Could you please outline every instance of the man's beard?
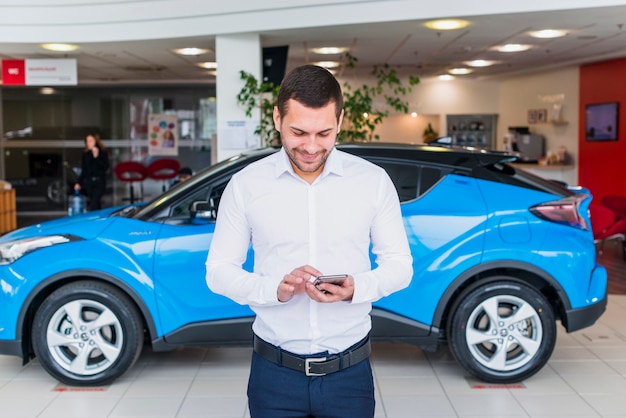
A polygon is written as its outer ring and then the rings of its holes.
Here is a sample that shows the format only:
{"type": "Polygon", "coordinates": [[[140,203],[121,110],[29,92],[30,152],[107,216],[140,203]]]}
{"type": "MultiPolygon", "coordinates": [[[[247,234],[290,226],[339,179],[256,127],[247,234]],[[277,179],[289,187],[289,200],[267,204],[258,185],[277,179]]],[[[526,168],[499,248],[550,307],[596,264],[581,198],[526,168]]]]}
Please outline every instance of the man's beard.
{"type": "Polygon", "coordinates": [[[330,153],[329,151],[325,150],[322,156],[320,161],[314,166],[307,164],[303,164],[297,160],[296,156],[298,154],[296,150],[292,149],[287,149],[287,154],[290,160],[300,171],[305,172],[315,172],[321,168],[325,163],[330,153]]]}

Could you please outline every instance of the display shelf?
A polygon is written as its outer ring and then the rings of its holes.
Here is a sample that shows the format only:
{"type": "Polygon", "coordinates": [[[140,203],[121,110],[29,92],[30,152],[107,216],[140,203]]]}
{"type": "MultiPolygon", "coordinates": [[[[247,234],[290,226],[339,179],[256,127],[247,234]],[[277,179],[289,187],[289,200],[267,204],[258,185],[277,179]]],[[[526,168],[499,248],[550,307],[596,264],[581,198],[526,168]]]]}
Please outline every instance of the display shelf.
{"type": "Polygon", "coordinates": [[[495,146],[496,124],[497,115],[493,114],[469,114],[467,115],[447,115],[447,136],[451,137],[455,145],[469,146],[483,148],[488,148],[493,149],[495,146]]]}

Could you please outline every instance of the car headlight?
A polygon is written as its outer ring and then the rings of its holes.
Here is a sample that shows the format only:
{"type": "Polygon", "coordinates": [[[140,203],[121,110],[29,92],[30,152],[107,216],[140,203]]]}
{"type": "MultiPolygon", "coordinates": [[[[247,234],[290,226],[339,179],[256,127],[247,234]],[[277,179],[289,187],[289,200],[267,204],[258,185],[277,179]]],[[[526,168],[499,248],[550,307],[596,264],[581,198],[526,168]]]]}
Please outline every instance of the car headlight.
{"type": "Polygon", "coordinates": [[[57,235],[41,236],[21,239],[0,243],[0,265],[10,264],[23,256],[38,249],[68,242],[80,240],[81,238],[72,235],[62,234],[57,235]]]}

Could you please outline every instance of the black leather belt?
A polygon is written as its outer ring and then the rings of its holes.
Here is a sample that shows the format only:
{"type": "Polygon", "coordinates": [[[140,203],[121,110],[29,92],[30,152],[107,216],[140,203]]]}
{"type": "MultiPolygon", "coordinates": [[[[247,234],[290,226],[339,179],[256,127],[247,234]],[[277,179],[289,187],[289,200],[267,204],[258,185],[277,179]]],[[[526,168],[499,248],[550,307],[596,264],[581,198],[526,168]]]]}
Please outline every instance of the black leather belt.
{"type": "Polygon", "coordinates": [[[269,343],[254,335],[253,346],[256,353],[267,360],[280,365],[294,370],[303,372],[308,376],[321,376],[339,371],[352,366],[368,358],[371,352],[371,347],[369,337],[364,339],[359,345],[343,352],[326,357],[313,357],[299,356],[285,351],[269,343]]]}

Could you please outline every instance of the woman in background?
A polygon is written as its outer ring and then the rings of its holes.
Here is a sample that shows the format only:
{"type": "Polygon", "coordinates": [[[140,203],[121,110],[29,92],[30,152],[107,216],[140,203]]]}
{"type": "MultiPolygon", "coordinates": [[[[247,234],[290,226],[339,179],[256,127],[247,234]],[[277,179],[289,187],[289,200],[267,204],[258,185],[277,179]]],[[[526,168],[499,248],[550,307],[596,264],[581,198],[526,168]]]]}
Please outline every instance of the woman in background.
{"type": "Polygon", "coordinates": [[[90,211],[100,209],[101,207],[101,199],[105,191],[106,179],[106,173],[109,167],[109,161],[107,152],[100,138],[99,134],[88,134],[85,139],[85,148],[81,162],[81,172],[77,182],[74,187],[75,190],[82,190],[87,197],[90,211]]]}

